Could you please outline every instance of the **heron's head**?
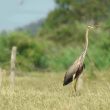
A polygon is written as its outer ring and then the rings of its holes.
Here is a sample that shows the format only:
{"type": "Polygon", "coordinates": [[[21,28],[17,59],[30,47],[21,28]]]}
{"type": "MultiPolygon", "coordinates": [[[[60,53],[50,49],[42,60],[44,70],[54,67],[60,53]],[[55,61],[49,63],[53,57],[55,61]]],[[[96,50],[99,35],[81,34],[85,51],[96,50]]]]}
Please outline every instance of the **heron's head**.
{"type": "Polygon", "coordinates": [[[93,30],[99,28],[101,26],[99,25],[89,25],[86,27],[90,30],[93,30]]]}
{"type": "Polygon", "coordinates": [[[88,25],[87,29],[88,28],[90,30],[96,28],[92,25],[88,25]]]}

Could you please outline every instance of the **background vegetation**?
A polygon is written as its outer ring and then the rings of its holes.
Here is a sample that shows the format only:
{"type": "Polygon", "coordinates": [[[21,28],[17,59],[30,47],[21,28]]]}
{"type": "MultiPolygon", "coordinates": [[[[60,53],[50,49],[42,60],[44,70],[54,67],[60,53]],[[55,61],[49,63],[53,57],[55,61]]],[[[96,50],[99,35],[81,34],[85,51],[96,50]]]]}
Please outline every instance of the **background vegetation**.
{"type": "Polygon", "coordinates": [[[62,71],[68,68],[68,66],[72,64],[74,60],[78,57],[83,50],[85,39],[85,31],[88,24],[92,24],[99,25],[99,27],[89,33],[89,47],[87,57],[85,62],[87,66],[87,69],[91,70],[91,68],[98,69],[98,70],[109,69],[110,65],[110,53],[109,55],[110,47],[110,28],[109,30],[110,24],[110,17],[109,19],[110,13],[110,7],[109,9],[110,1],[108,0],[103,1],[97,0],[81,0],[83,1],[77,0],[55,0],[56,4],[56,9],[49,13],[48,17],[44,20],[40,20],[37,24],[37,26],[33,25],[22,28],[16,29],[15,31],[11,32],[2,32],[0,35],[0,66],[4,68],[9,68],[11,50],[12,46],[16,45],[18,49],[17,54],[17,62],[16,62],[18,71],[19,70],[32,71],[38,70],[43,71],[62,71]]]}

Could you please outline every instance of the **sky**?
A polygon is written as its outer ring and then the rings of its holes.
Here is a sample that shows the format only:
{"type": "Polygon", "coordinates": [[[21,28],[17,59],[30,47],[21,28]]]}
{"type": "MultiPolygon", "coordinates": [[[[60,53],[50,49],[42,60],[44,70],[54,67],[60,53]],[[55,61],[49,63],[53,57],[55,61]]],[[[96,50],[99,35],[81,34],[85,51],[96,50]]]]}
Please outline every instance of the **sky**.
{"type": "Polygon", "coordinates": [[[18,27],[21,27],[28,24],[32,22],[38,21],[39,19],[44,18],[48,15],[49,12],[55,8],[55,5],[54,0],[0,0],[0,31],[5,30],[12,30],[18,27]]]}

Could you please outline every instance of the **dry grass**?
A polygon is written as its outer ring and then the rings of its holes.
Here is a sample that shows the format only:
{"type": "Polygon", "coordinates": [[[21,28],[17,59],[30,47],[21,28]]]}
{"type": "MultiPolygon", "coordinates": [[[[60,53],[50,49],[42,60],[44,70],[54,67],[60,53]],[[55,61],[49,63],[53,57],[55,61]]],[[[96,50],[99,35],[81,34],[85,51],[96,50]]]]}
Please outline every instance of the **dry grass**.
{"type": "Polygon", "coordinates": [[[74,96],[72,93],[72,84],[69,85],[64,87],[62,86],[63,76],[65,75],[61,74],[54,74],[50,73],[52,74],[34,74],[26,76],[20,77],[16,77],[16,84],[15,89],[13,92],[9,87],[9,86],[7,78],[4,80],[3,85],[5,86],[2,86],[0,94],[0,110],[109,110],[110,108],[110,78],[109,80],[110,75],[105,76],[106,73],[102,73],[98,74],[97,72],[99,78],[97,78],[93,80],[89,80],[89,77],[86,76],[85,78],[85,82],[83,90],[82,90],[80,95],[74,96]]]}

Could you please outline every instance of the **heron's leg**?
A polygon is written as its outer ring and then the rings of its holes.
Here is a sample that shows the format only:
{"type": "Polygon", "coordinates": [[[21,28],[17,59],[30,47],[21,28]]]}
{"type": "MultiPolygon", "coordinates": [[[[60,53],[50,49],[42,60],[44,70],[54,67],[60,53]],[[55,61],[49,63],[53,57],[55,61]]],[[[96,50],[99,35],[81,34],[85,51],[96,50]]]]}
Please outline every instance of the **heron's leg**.
{"type": "Polygon", "coordinates": [[[71,92],[73,96],[77,96],[77,89],[78,77],[75,79],[74,80],[74,81],[72,85],[73,85],[72,89],[74,86],[74,90],[73,92],[73,88],[71,92]]]}
{"type": "Polygon", "coordinates": [[[75,81],[74,88],[76,94],[77,88],[77,84],[78,78],[76,78],[75,81]]]}
{"type": "Polygon", "coordinates": [[[73,96],[77,96],[77,92],[76,94],[77,88],[77,82],[78,78],[74,79],[73,85],[74,89],[74,92],[72,88],[72,94],[73,96]]]}
{"type": "Polygon", "coordinates": [[[76,80],[75,78],[74,81],[73,80],[71,87],[72,85],[71,89],[71,93],[70,96],[73,95],[71,96],[76,96],[75,86],[76,80]],[[73,90],[73,88],[74,88],[74,89],[73,90]]]}
{"type": "Polygon", "coordinates": [[[80,95],[82,89],[83,83],[83,73],[79,75],[80,76],[76,78],[76,81],[74,87],[76,95],[80,95]]]}

